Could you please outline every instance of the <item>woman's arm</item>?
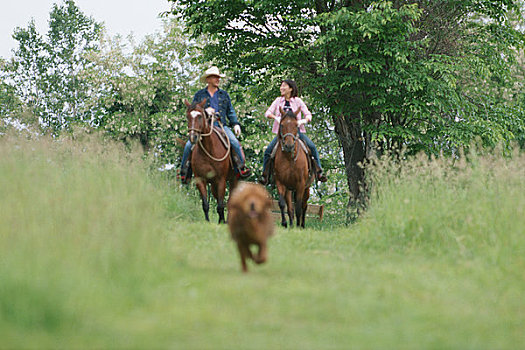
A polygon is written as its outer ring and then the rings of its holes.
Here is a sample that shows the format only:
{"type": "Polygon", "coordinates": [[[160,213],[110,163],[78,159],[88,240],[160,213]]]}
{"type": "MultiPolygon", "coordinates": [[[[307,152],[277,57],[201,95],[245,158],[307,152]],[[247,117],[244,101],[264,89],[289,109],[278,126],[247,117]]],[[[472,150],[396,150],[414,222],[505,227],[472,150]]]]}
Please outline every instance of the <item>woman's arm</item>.
{"type": "Polygon", "coordinates": [[[279,98],[276,98],[271,105],[267,110],[265,114],[265,116],[269,119],[276,119],[277,115],[277,109],[279,102],[279,98]]]}
{"type": "Polygon", "coordinates": [[[304,120],[305,118],[306,122],[311,122],[312,118],[312,114],[311,113],[308,109],[305,103],[301,99],[297,97],[301,111],[304,115],[304,120]]]}

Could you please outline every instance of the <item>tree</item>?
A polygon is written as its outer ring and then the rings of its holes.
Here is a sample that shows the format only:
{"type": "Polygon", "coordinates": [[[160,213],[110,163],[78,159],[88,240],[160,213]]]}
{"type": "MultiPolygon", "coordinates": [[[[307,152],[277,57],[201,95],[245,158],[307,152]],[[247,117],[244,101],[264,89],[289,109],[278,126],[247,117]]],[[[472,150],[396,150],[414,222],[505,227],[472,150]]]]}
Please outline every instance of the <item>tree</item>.
{"type": "Polygon", "coordinates": [[[4,68],[6,64],[5,60],[0,58],[0,136],[8,131],[13,129],[30,131],[31,133],[36,134],[39,132],[38,120],[35,116],[20,99],[16,94],[15,88],[10,84],[8,84],[4,68]]]}
{"type": "Polygon", "coordinates": [[[88,57],[91,63],[90,67],[83,72],[82,79],[88,82],[92,88],[85,105],[86,113],[92,115],[98,126],[116,138],[125,142],[138,141],[146,153],[154,152],[162,163],[177,163],[180,156],[179,143],[186,139],[186,126],[184,98],[190,98],[197,87],[196,83],[202,69],[192,63],[192,59],[197,54],[193,44],[182,34],[183,28],[179,22],[173,20],[164,23],[162,32],[150,35],[137,46],[132,39],[126,44],[119,36],[113,38],[103,38],[100,51],[92,52],[88,57]]]}
{"type": "Polygon", "coordinates": [[[48,59],[45,55],[45,43],[41,35],[37,32],[35,24],[32,19],[26,29],[16,28],[13,35],[14,39],[19,42],[19,46],[10,62],[3,67],[3,71],[6,72],[6,78],[11,81],[11,85],[16,91],[17,95],[21,97],[25,103],[37,110],[43,103],[44,78],[46,71],[46,67],[48,59]]]}
{"type": "Polygon", "coordinates": [[[259,77],[257,81],[269,81],[275,76],[295,78],[319,108],[327,111],[342,149],[350,196],[349,205],[358,210],[365,203],[366,187],[363,167],[373,152],[406,148],[413,152],[424,150],[429,153],[450,152],[469,143],[475,137],[480,135],[487,144],[513,139],[505,123],[510,117],[496,112],[501,103],[485,93],[471,89],[483,82],[499,92],[505,84],[503,78],[512,66],[517,48],[523,47],[523,36],[508,19],[512,13],[520,18],[520,2],[511,0],[372,1],[354,0],[341,1],[303,0],[299,1],[263,0],[256,1],[212,0],[201,2],[177,0],[173,12],[185,20],[193,37],[207,35],[212,43],[204,48],[204,60],[213,60],[230,69],[244,72],[247,81],[250,75],[259,77]]]}
{"type": "Polygon", "coordinates": [[[88,67],[89,62],[85,58],[86,53],[97,49],[98,39],[102,26],[93,19],[83,14],[73,0],[67,0],[60,5],[54,4],[50,13],[49,30],[45,38],[37,32],[34,21],[30,22],[27,28],[16,28],[12,37],[18,42],[18,46],[10,63],[7,68],[12,85],[16,90],[18,96],[33,109],[35,114],[41,119],[42,124],[56,133],[73,122],[90,122],[89,117],[81,113],[83,103],[88,87],[80,78],[81,72],[88,67]]]}

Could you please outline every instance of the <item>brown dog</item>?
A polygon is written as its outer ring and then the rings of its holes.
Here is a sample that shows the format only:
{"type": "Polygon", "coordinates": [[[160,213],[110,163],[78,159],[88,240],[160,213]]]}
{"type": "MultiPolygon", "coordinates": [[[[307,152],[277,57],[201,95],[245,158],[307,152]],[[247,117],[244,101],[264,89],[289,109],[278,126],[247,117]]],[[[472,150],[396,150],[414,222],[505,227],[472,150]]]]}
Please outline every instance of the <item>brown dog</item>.
{"type": "Polygon", "coordinates": [[[241,182],[235,189],[230,196],[228,203],[228,224],[232,238],[237,244],[240,255],[243,272],[247,272],[246,258],[251,258],[255,263],[259,264],[264,263],[267,259],[267,239],[273,234],[274,226],[270,211],[272,203],[269,195],[267,191],[263,186],[253,183],[241,182]],[[258,253],[255,257],[250,249],[251,244],[258,246],[258,253]]]}

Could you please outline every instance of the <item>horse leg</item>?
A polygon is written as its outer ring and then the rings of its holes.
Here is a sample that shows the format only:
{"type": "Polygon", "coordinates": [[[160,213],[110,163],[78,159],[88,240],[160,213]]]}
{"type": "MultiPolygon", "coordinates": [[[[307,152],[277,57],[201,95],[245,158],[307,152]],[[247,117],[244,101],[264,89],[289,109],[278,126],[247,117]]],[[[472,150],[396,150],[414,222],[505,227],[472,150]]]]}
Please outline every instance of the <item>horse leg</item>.
{"type": "Polygon", "coordinates": [[[303,193],[298,193],[296,194],[295,203],[296,218],[297,222],[297,227],[301,227],[300,226],[304,227],[304,223],[302,222],[303,214],[303,197],[304,197],[303,193]]]}
{"type": "Polygon", "coordinates": [[[228,182],[229,186],[229,189],[230,193],[235,189],[238,184],[239,180],[238,179],[234,174],[229,180],[228,182]]]}
{"type": "Polygon", "coordinates": [[[225,223],[224,211],[225,207],[225,201],[224,201],[226,186],[226,180],[224,179],[219,179],[216,185],[216,188],[214,192],[217,202],[217,212],[219,216],[219,220],[218,223],[225,223]]]}
{"type": "MultiPolygon", "coordinates": [[[[228,182],[229,186],[229,193],[231,194],[232,192],[236,187],[238,183],[238,180],[236,176],[229,176],[228,182]]],[[[229,210],[226,218],[226,222],[230,221],[229,220],[230,211],[229,210]]],[[[226,203],[228,203],[230,199],[230,195],[225,202],[226,203]]]]}
{"type": "Polygon", "coordinates": [[[284,199],[282,195],[280,193],[279,196],[279,206],[281,213],[281,225],[286,228],[287,226],[287,221],[285,217],[285,208],[286,204],[284,199]]]}
{"type": "Polygon", "coordinates": [[[305,190],[303,199],[302,204],[303,211],[302,212],[302,216],[301,227],[304,228],[305,226],[305,220],[306,212],[308,205],[308,201],[310,194],[309,188],[308,186],[305,190]]]}
{"type": "Polygon", "coordinates": [[[286,194],[286,198],[287,210],[290,223],[290,227],[293,227],[294,207],[293,209],[292,200],[292,192],[288,190],[287,190],[286,194]]]}
{"type": "Polygon", "coordinates": [[[206,184],[204,181],[200,180],[196,182],[196,186],[198,189],[200,193],[202,202],[202,207],[205,215],[205,219],[209,222],[209,203],[207,197],[206,184]]]}
{"type": "Polygon", "coordinates": [[[276,185],[279,195],[279,206],[281,213],[281,225],[286,228],[287,226],[287,222],[285,216],[285,205],[286,205],[285,201],[284,196],[286,192],[286,188],[281,183],[276,180],[276,185]]]}

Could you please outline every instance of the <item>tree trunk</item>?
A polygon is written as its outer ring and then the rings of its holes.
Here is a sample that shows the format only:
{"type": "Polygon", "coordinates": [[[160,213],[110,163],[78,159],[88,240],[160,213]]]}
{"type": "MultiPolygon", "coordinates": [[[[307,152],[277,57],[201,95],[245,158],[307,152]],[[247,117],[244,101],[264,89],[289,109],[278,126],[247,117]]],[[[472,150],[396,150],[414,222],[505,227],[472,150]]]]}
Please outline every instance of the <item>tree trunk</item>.
{"type": "Polygon", "coordinates": [[[347,217],[350,222],[355,221],[366,205],[366,186],[363,166],[366,160],[366,141],[361,126],[359,117],[353,118],[346,116],[334,116],[335,131],[343,149],[346,176],[349,190],[348,215],[347,217]]]}

